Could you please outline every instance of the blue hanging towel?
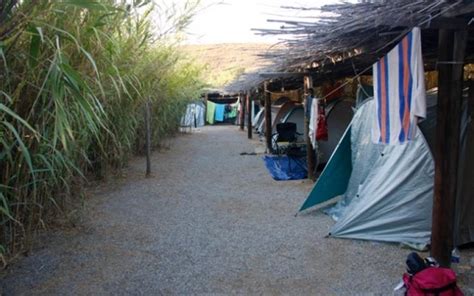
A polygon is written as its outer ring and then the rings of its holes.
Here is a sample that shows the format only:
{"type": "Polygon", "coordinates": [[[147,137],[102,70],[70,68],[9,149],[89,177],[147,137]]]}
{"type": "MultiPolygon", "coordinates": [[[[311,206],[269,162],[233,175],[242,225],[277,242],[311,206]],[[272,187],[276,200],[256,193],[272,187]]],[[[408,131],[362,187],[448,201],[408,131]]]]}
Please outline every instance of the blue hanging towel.
{"type": "Polygon", "coordinates": [[[216,104],[215,113],[215,120],[220,122],[224,121],[225,105],[223,104],[216,104]]]}

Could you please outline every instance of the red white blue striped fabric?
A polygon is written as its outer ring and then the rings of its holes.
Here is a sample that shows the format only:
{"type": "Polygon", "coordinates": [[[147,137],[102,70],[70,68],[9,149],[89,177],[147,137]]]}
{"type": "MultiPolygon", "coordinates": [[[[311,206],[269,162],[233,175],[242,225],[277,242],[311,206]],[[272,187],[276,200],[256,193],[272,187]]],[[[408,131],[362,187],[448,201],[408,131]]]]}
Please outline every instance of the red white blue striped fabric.
{"type": "Polygon", "coordinates": [[[411,32],[407,34],[395,48],[373,65],[375,111],[377,114],[372,130],[372,139],[374,143],[393,144],[401,144],[413,139],[416,130],[417,118],[426,118],[426,92],[425,88],[420,29],[415,27],[411,32]]]}

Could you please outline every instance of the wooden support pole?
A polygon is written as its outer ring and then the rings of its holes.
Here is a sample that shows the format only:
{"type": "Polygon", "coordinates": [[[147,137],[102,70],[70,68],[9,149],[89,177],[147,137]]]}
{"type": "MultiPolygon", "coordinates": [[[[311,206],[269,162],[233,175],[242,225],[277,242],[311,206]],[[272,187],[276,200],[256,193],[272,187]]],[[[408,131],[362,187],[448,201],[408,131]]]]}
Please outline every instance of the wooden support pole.
{"type": "Polygon", "coordinates": [[[474,118],[474,79],[473,81],[472,79],[468,81],[469,92],[468,93],[468,113],[471,118],[474,118]]]}
{"type": "Polygon", "coordinates": [[[248,139],[252,139],[252,106],[253,104],[251,100],[250,92],[247,92],[246,96],[247,102],[247,115],[248,113],[247,121],[247,125],[248,139]]]}
{"type": "Polygon", "coordinates": [[[240,109],[241,111],[239,115],[240,117],[240,122],[239,120],[240,126],[240,130],[242,130],[243,132],[245,125],[245,113],[246,101],[245,97],[241,94],[239,94],[240,102],[240,109]]]}
{"type": "Polygon", "coordinates": [[[269,91],[268,90],[268,82],[264,82],[264,92],[265,104],[264,108],[265,122],[265,133],[266,143],[267,153],[272,153],[273,149],[272,148],[272,125],[271,104],[271,95],[269,91]]]}
{"type": "MultiPolygon", "coordinates": [[[[304,136],[306,144],[307,154],[308,179],[315,180],[315,167],[316,159],[315,152],[309,137],[309,119],[310,121],[309,115],[311,110],[309,110],[308,97],[309,89],[313,87],[312,79],[310,75],[305,75],[303,80],[304,92],[305,97],[304,104],[305,113],[304,120],[304,136]]],[[[316,102],[311,102],[314,103],[316,102]]]]}
{"type": "Polygon", "coordinates": [[[151,109],[150,100],[147,100],[145,104],[145,125],[146,141],[145,145],[146,155],[146,177],[150,177],[151,173],[151,114],[150,107],[151,109]]]}
{"type": "Polygon", "coordinates": [[[208,97],[208,93],[206,93],[204,99],[204,106],[205,110],[204,115],[204,123],[205,125],[209,124],[207,122],[207,111],[208,113],[207,107],[208,97]]]}
{"type": "Polygon", "coordinates": [[[436,139],[434,151],[435,163],[435,176],[431,244],[431,255],[443,266],[450,266],[451,260],[451,252],[453,248],[453,238],[456,195],[457,191],[457,176],[460,140],[460,124],[462,100],[463,66],[467,36],[467,30],[455,30],[441,29],[439,33],[438,78],[438,93],[437,116],[436,139]]]}

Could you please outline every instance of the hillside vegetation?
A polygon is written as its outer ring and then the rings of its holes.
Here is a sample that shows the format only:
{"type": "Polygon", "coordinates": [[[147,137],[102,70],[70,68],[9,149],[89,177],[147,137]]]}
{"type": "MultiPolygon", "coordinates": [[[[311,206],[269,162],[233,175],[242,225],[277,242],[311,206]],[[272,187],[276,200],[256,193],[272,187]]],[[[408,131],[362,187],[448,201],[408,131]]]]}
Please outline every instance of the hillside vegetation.
{"type": "Polygon", "coordinates": [[[194,57],[194,62],[203,65],[205,70],[203,76],[206,82],[213,88],[222,88],[232,82],[242,74],[259,70],[269,63],[259,56],[268,51],[271,45],[267,44],[241,43],[233,44],[219,44],[197,45],[189,45],[183,46],[183,50],[192,57],[194,57]]]}

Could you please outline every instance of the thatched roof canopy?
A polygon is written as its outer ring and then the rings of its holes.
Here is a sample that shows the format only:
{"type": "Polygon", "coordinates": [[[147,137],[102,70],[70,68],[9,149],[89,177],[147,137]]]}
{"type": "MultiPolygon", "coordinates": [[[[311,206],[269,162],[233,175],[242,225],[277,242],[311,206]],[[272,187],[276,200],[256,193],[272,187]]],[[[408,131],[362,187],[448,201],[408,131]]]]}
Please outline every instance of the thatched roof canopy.
{"type": "MultiPolygon", "coordinates": [[[[273,59],[276,70],[292,72],[303,71],[310,71],[316,79],[325,80],[357,75],[363,72],[370,75],[371,65],[384,55],[405,35],[415,26],[422,27],[423,51],[427,69],[434,68],[436,63],[438,44],[438,28],[457,28],[464,27],[470,29],[474,28],[474,1],[470,0],[449,1],[445,0],[400,0],[396,1],[378,1],[355,3],[346,3],[316,7],[282,7],[282,10],[304,10],[307,14],[313,12],[315,16],[310,18],[306,17],[299,20],[274,19],[268,21],[281,23],[280,30],[256,29],[259,34],[266,35],[270,34],[282,36],[287,49],[272,52],[267,54],[267,58],[273,59]]],[[[472,61],[474,57],[474,41],[473,36],[469,36],[467,52],[467,61],[472,61]]]]}

